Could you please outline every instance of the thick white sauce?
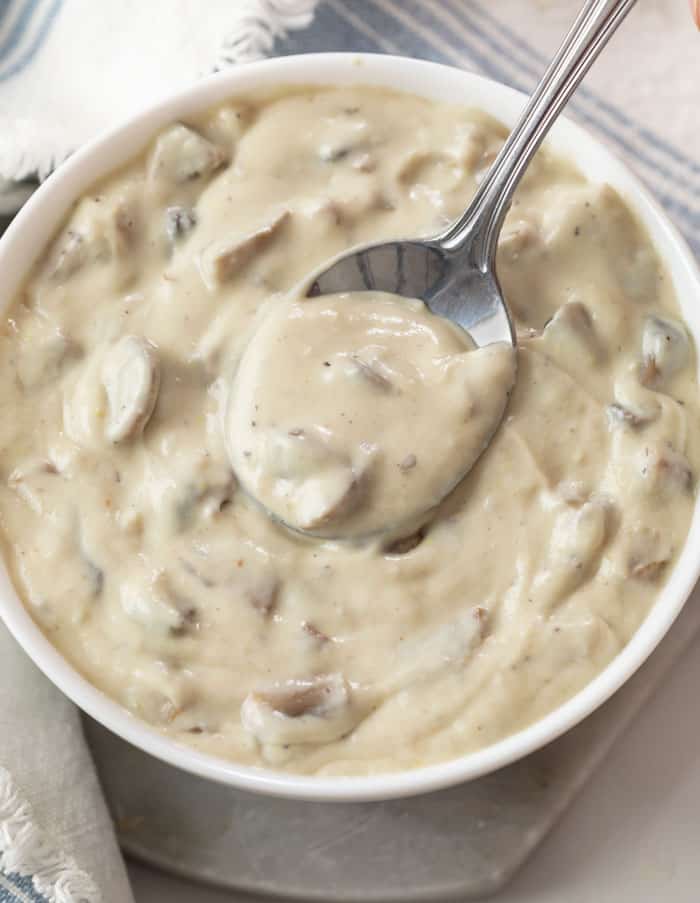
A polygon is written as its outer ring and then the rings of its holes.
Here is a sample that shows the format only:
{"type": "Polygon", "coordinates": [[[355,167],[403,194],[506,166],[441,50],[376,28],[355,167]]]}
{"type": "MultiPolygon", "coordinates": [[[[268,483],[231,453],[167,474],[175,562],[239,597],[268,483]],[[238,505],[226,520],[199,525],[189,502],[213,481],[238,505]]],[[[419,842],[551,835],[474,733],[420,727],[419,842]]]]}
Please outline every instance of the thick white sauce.
{"type": "MultiPolygon", "coordinates": [[[[518,379],[503,424],[469,476],[412,530],[350,542],[303,537],[268,516],[237,479],[284,519],[335,536],[369,532],[383,521],[401,522],[431,505],[478,446],[500,404],[459,333],[418,306],[384,297],[319,299],[301,311],[288,291],[325,260],[358,242],[433,233],[461,211],[502,141],[503,129],[481,114],[369,88],[341,88],[235,100],[191,123],[166,129],[144,155],[83,198],[9,311],[0,341],[0,511],[7,563],[26,606],[54,644],[90,681],[172,738],[229,759],[314,774],[390,771],[446,759],[491,743],[547,713],[590,681],[621,649],[644,618],[686,538],[700,456],[695,357],[667,276],[644,232],[613,189],[587,182],[566,163],[540,151],[518,193],[500,243],[497,271],[519,328],[518,379]],[[348,503],[344,496],[366,473],[370,488],[348,503]],[[370,330],[388,317],[393,325],[379,338],[370,330]],[[293,444],[311,436],[319,441],[309,452],[293,444]]],[[[496,349],[487,356],[494,387],[510,373],[496,349]]]]}

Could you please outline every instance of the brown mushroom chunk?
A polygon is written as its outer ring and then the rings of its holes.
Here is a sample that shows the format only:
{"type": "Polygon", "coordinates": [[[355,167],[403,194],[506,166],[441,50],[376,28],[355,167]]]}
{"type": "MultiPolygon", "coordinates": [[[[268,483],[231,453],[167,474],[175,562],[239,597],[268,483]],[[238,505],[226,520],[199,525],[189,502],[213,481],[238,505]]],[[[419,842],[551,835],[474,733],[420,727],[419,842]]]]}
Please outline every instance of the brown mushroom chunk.
{"type": "Polygon", "coordinates": [[[642,524],[637,524],[629,531],[627,545],[626,574],[636,579],[647,581],[654,581],[659,577],[671,559],[673,554],[672,538],[668,530],[655,528],[642,524]]]}
{"type": "Polygon", "coordinates": [[[352,704],[350,686],[341,674],[327,674],[299,680],[291,680],[249,693],[240,709],[243,726],[263,745],[281,746],[314,743],[327,743],[338,739],[351,731],[358,720],[358,713],[352,704]]]}
{"type": "Polygon", "coordinates": [[[204,249],[199,258],[200,273],[207,288],[214,290],[229,282],[239,275],[250,262],[261,253],[280,235],[291,216],[289,210],[282,210],[276,214],[264,225],[250,233],[215,242],[204,249]]]}
{"type": "Polygon", "coordinates": [[[420,545],[425,537],[427,530],[423,527],[408,536],[393,540],[386,544],[383,549],[383,554],[390,556],[401,556],[407,554],[412,551],[420,545]]]}
{"type": "Polygon", "coordinates": [[[669,443],[657,442],[645,447],[642,460],[641,475],[649,490],[665,492],[670,491],[689,491],[693,484],[693,472],[685,455],[675,449],[669,443]]]}
{"type": "Polygon", "coordinates": [[[648,318],[645,323],[642,336],[642,363],[640,369],[640,382],[647,387],[656,388],[663,386],[668,380],[687,365],[690,353],[689,340],[684,327],[680,322],[666,318],[655,316],[648,318]]]}
{"type": "Polygon", "coordinates": [[[472,614],[477,623],[480,637],[483,641],[489,634],[491,629],[491,618],[488,609],[482,606],[477,606],[472,610],[472,614]]]}
{"type": "Polygon", "coordinates": [[[256,692],[252,695],[286,717],[295,718],[308,714],[324,716],[337,707],[346,703],[348,695],[348,687],[343,678],[338,675],[325,675],[307,680],[291,680],[282,685],[256,692]]]}
{"type": "Polygon", "coordinates": [[[160,365],[154,347],[144,339],[134,336],[126,336],[110,348],[103,362],[102,379],[108,402],[108,412],[105,434],[109,441],[115,443],[133,439],[141,434],[155,407],[160,383],[160,365]]]}
{"type": "Polygon", "coordinates": [[[179,185],[213,173],[226,162],[226,155],[222,149],[193,130],[182,124],[176,124],[162,133],[157,140],[149,164],[149,176],[156,181],[172,185],[179,185]]]}

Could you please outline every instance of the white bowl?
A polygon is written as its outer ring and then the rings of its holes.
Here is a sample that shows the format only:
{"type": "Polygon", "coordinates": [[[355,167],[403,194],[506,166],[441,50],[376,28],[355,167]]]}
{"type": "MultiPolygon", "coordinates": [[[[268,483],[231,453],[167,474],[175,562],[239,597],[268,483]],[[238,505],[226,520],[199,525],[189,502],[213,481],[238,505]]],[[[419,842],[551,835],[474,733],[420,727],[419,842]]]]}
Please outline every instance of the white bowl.
{"type": "MultiPolygon", "coordinates": [[[[204,754],[172,742],[133,716],[86,681],[47,640],[22,605],[4,568],[0,565],[0,614],[11,632],[40,669],[83,710],[119,736],[160,759],[195,774],[242,789],[281,797],[330,801],[365,801],[395,798],[432,791],[482,776],[527,755],[568,730],[597,708],[631,676],[655,648],[681,610],[700,573],[700,504],[696,504],[686,544],[658,599],[629,643],[601,674],[570,700],[536,723],[488,747],[444,763],[403,772],[366,777],[308,777],[243,766],[204,754]]],[[[406,91],[440,101],[482,108],[507,124],[514,124],[525,98],[510,88],[453,68],[411,59],[378,55],[324,54],[282,58],[251,64],[213,76],[147,110],[87,145],[60,167],[30,199],[0,241],[0,310],[8,305],[39,254],[76,199],[96,181],[138,153],[164,125],[217,104],[232,95],[281,84],[373,84],[406,91]]],[[[616,158],[574,123],[560,119],[549,140],[552,147],[572,159],[591,180],[610,182],[639,215],[669,270],[687,324],[700,348],[700,275],[688,247],[650,195],[616,158]]]]}

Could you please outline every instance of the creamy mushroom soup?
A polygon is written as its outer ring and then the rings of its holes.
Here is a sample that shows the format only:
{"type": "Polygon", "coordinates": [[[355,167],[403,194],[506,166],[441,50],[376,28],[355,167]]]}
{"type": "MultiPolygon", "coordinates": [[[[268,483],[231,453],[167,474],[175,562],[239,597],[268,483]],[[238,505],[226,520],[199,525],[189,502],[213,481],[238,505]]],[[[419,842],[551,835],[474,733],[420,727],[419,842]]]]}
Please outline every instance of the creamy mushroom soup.
{"type": "Polygon", "coordinates": [[[50,640],[89,681],[170,738],[225,759],[310,774],[364,774],[417,767],[481,748],[539,719],[581,689],[624,647],[653,604],[685,541],[694,503],[700,449],[695,355],[667,274],[643,228],[612,187],[591,182],[546,149],[537,154],[517,194],[501,237],[497,270],[519,332],[516,384],[501,425],[481,455],[502,410],[515,361],[502,345],[474,351],[467,336],[416,302],[375,294],[301,300],[294,287],[324,261],[362,241],[434,234],[462,211],[503,141],[504,129],[484,114],[368,87],[308,88],[232,100],[205,115],[164,129],[141,155],[80,199],[6,315],[1,338],[0,513],[8,567],[24,604],[50,640]]]}

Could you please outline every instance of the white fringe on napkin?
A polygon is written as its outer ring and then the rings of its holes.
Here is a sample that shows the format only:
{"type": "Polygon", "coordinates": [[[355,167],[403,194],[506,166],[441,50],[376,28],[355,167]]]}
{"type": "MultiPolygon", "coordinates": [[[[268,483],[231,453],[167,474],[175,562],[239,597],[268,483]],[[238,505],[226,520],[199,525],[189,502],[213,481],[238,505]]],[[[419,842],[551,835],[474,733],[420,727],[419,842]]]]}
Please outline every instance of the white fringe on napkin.
{"type": "Polygon", "coordinates": [[[238,10],[233,13],[234,23],[232,30],[223,42],[221,52],[216,64],[218,70],[234,63],[251,61],[268,55],[272,49],[276,39],[283,38],[288,31],[303,28],[310,24],[318,0],[243,0],[238,10]]]}
{"type": "Polygon", "coordinates": [[[101,903],[103,898],[93,879],[79,867],[74,858],[62,852],[37,824],[30,804],[21,794],[8,770],[0,766],[0,869],[7,874],[31,877],[34,889],[52,903],[101,903]]]}
{"type": "Polygon", "coordinates": [[[121,0],[117,3],[91,0],[10,0],[9,11],[0,16],[0,49],[18,21],[27,20],[0,59],[0,179],[18,180],[37,173],[41,179],[88,139],[141,108],[215,70],[263,56],[271,50],[276,38],[310,23],[318,0],[195,0],[121,0]]]}

